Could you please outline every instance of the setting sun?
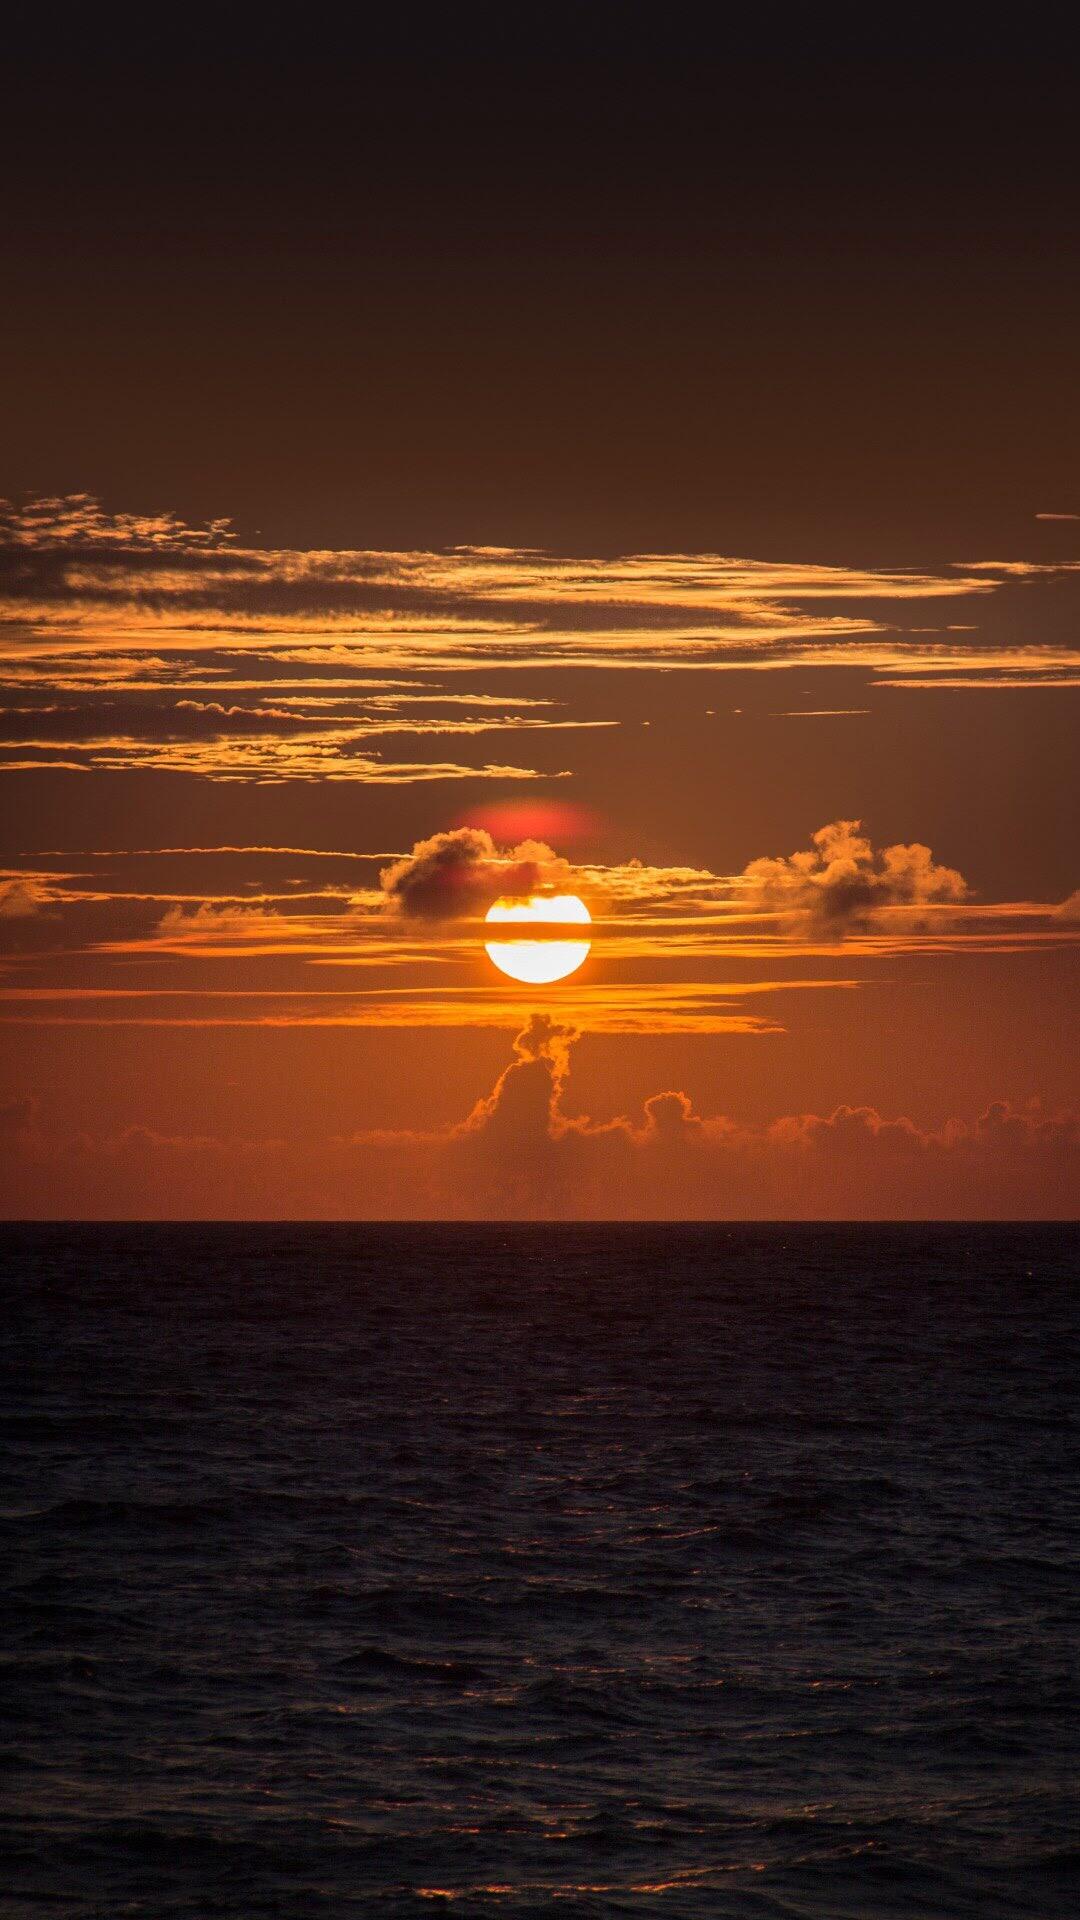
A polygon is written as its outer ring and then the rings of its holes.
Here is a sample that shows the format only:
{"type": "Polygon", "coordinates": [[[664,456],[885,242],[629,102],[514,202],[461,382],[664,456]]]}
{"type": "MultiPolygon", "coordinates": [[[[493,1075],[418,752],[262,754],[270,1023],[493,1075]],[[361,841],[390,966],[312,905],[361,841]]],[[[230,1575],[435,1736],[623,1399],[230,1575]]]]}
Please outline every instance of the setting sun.
{"type": "MultiPolygon", "coordinates": [[[[547,984],[566,977],[581,965],[591,949],[589,938],[563,939],[550,938],[532,939],[516,936],[509,939],[495,939],[485,942],[487,955],[499,969],[512,978],[530,984],[547,984]]],[[[589,909],[578,896],[571,894],[544,896],[535,894],[524,900],[502,899],[495,901],[485,917],[487,922],[566,924],[591,924],[589,909]]]]}

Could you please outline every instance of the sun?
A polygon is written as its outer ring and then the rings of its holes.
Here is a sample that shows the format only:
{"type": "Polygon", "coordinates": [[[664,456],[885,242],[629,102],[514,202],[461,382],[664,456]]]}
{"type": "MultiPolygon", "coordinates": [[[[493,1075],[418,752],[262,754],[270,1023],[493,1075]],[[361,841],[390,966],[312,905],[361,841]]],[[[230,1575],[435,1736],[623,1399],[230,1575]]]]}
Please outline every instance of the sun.
{"type": "MultiPolygon", "coordinates": [[[[502,972],[519,981],[531,984],[547,984],[563,978],[577,969],[588,956],[591,942],[587,937],[530,939],[516,934],[512,938],[487,940],[485,944],[487,955],[502,972]]],[[[591,925],[591,916],[584,902],[574,894],[534,895],[524,899],[498,899],[489,910],[485,922],[591,925]]]]}

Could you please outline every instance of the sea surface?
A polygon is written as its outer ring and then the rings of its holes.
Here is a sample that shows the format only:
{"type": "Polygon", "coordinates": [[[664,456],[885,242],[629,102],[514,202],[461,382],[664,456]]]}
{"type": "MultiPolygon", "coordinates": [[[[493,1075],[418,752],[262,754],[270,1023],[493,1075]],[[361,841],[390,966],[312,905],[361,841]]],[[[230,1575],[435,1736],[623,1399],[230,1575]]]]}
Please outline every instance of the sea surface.
{"type": "Polygon", "coordinates": [[[5,1920],[369,1915],[933,1917],[1075,1916],[1080,1909],[1077,1662],[1077,1232],[1045,1226],[41,1226],[0,1228],[4,1275],[0,1908],[5,1920]]]}

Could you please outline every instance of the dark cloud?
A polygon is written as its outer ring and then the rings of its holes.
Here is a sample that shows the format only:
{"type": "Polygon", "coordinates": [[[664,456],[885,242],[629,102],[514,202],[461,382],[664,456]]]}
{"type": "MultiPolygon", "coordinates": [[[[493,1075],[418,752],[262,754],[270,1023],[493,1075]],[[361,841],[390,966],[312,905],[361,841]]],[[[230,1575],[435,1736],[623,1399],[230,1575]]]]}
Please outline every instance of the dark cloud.
{"type": "Polygon", "coordinates": [[[499,896],[520,897],[568,883],[570,871],[566,863],[541,841],[526,840],[507,851],[500,851],[486,828],[461,827],[417,842],[409,855],[381,870],[380,881],[387,903],[405,916],[438,921],[467,918],[485,910],[499,896]]]}
{"type": "Polygon", "coordinates": [[[1074,1218],[1080,1187],[1080,1114],[996,1101],[974,1123],[954,1120],[934,1131],[866,1106],[841,1105],[828,1115],[794,1114],[760,1127],[696,1113],[687,1094],[671,1088],[647,1099],[640,1116],[601,1121],[566,1113],[564,1098],[575,1034],[546,1015],[535,1014],[514,1042],[514,1057],[464,1122],[434,1132],[376,1132],[313,1142],[166,1136],[143,1126],[104,1137],[46,1138],[34,1127],[33,1104],[12,1099],[5,1109],[11,1142],[2,1201],[12,1214],[102,1217],[587,1218],[820,1219],[1074,1218]]]}
{"type": "Polygon", "coordinates": [[[720,1217],[1072,1217],[1080,1184],[1080,1115],[996,1101],[973,1123],[952,1120],[939,1130],[925,1130],[906,1117],[886,1118],[872,1107],[842,1105],[828,1115],[792,1115],[762,1127],[743,1126],[726,1116],[699,1116],[685,1092],[668,1090],[646,1100],[640,1119],[622,1117],[607,1122],[566,1115],[563,1105],[574,1033],[536,1015],[514,1044],[516,1057],[464,1127],[448,1137],[420,1136],[445,1203],[505,1215],[613,1218],[720,1217]]]}
{"type": "Polygon", "coordinates": [[[959,903],[969,896],[967,883],[958,871],[935,863],[930,847],[917,843],[892,845],[876,851],[862,832],[860,820],[836,820],[812,834],[812,848],[789,856],[759,858],[744,868],[748,903],[759,911],[776,912],[840,932],[867,925],[877,910],[890,907],[913,907],[959,903]]]}

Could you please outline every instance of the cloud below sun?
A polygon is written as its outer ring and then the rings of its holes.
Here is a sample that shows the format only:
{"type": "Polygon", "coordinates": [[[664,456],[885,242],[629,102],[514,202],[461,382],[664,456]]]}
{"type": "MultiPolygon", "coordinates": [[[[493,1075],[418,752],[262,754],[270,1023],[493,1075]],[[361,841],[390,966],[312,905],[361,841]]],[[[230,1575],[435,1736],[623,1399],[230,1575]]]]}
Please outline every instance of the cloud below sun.
{"type": "Polygon", "coordinates": [[[972,1125],[954,1121],[931,1131],[905,1118],[887,1119],[871,1107],[840,1106],[827,1115],[795,1114],[758,1127],[697,1113],[687,1095],[672,1089],[648,1097],[638,1116],[601,1121],[566,1110],[575,1030],[545,1014],[533,1014],[513,1042],[513,1058],[464,1120],[441,1129],[367,1132],[308,1143],[269,1138],[175,1137],[136,1127],[112,1136],[51,1137],[42,1131],[34,1099],[12,1100],[0,1111],[10,1173],[35,1209],[47,1215],[75,1204],[91,1219],[119,1207],[125,1216],[219,1217],[223,1195],[237,1217],[564,1218],[863,1218],[1070,1217],[1080,1165],[1080,1115],[995,1102],[972,1125]]]}

